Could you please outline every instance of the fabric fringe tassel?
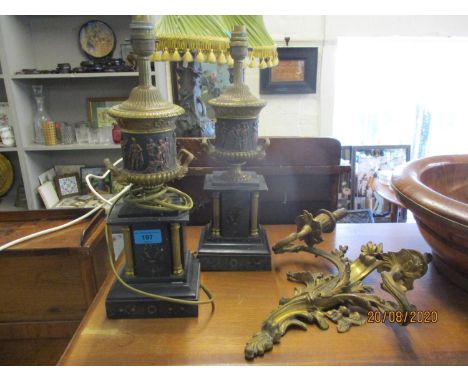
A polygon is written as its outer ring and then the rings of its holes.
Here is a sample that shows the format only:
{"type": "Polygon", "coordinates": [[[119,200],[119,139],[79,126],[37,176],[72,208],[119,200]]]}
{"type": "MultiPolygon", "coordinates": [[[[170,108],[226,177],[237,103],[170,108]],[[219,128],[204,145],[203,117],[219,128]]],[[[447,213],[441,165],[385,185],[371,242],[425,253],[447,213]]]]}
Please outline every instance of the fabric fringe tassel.
{"type": "Polygon", "coordinates": [[[205,61],[205,57],[202,51],[200,51],[202,50],[198,51],[197,56],[196,54],[195,62],[202,63],[206,62],[205,61]]]}
{"type": "Polygon", "coordinates": [[[207,59],[208,64],[209,63],[216,63],[217,61],[216,57],[213,51],[213,49],[211,49],[207,59]]]}
{"type": "Polygon", "coordinates": [[[187,49],[182,59],[185,62],[193,62],[194,60],[192,55],[189,49],[187,49]]]}

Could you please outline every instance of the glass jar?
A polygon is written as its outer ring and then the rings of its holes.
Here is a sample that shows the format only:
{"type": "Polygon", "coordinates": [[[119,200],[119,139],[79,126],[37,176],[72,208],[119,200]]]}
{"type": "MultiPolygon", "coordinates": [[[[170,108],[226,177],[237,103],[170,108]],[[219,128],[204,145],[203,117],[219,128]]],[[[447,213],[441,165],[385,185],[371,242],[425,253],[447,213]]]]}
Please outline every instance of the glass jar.
{"type": "Polygon", "coordinates": [[[62,123],[60,122],[56,122],[54,123],[55,127],[57,143],[62,143],[62,123]]]}
{"type": "Polygon", "coordinates": [[[69,123],[67,122],[61,122],[61,143],[64,144],[72,144],[76,142],[76,138],[75,131],[74,127],[69,123]]]}
{"type": "Polygon", "coordinates": [[[44,107],[44,102],[43,85],[32,85],[33,93],[36,103],[36,111],[33,122],[34,128],[34,142],[37,144],[45,144],[44,133],[43,126],[46,126],[46,123],[50,121],[50,118],[44,107]]]}
{"type": "Polygon", "coordinates": [[[76,138],[78,144],[87,144],[90,142],[89,135],[89,123],[85,121],[83,121],[77,123],[75,128],[76,138]]]}
{"type": "Polygon", "coordinates": [[[57,145],[58,143],[55,124],[53,121],[48,121],[43,123],[42,127],[45,145],[57,145]]]}

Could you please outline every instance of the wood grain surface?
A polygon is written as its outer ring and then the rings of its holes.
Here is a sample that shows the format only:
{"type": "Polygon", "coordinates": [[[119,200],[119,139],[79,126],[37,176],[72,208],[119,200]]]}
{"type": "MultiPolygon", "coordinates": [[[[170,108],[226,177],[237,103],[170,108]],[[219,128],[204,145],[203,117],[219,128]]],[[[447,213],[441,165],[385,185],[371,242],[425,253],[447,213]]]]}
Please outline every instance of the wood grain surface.
{"type": "MultiPolygon", "coordinates": [[[[326,332],[311,324],[307,331],[290,329],[273,350],[262,357],[249,362],[244,359],[244,345],[251,336],[260,329],[262,322],[277,305],[280,296],[291,296],[296,285],[286,280],[286,272],[292,270],[333,271],[333,267],[323,260],[308,254],[273,255],[273,270],[269,272],[202,272],[202,281],[216,296],[216,307],[214,312],[210,306],[201,306],[199,318],[108,320],[105,314],[105,299],[114,277],[109,275],[60,361],[60,365],[195,365],[227,364],[242,365],[250,364],[349,365],[417,365],[424,364],[453,365],[468,364],[468,317],[467,294],[440,275],[431,265],[427,274],[415,283],[415,289],[408,293],[409,300],[421,311],[438,311],[438,322],[430,324],[411,324],[405,328],[397,325],[369,323],[361,327],[353,327],[348,333],[338,334],[333,324],[326,332]]],[[[384,243],[384,249],[396,251],[402,248],[411,248],[423,251],[429,250],[414,224],[339,224],[335,232],[327,235],[319,247],[329,249],[345,243],[349,246],[348,257],[355,258],[359,252],[360,246],[370,240],[384,243]]],[[[271,245],[294,230],[295,226],[278,225],[266,227],[271,245]]],[[[198,243],[200,227],[187,227],[188,248],[195,249],[198,243]]],[[[382,297],[392,298],[379,289],[380,278],[378,274],[373,274],[366,279],[382,297]]]]}
{"type": "MultiPolygon", "coordinates": [[[[64,230],[33,239],[9,248],[0,253],[0,339],[71,338],[105,278],[110,267],[107,258],[107,247],[104,235],[105,223],[103,211],[64,230]]],[[[83,210],[48,210],[44,211],[6,212],[0,213],[0,245],[35,232],[65,223],[83,214],[83,210]]]]}

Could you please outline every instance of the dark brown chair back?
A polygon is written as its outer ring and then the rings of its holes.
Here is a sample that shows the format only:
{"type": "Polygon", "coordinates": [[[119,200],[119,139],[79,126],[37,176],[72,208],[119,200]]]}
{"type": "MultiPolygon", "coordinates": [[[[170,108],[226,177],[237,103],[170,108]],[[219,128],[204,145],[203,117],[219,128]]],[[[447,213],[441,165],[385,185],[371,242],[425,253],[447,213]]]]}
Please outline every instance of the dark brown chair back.
{"type": "MultiPolygon", "coordinates": [[[[294,222],[295,217],[305,209],[314,213],[321,209],[335,210],[337,206],[338,182],[340,174],[351,171],[349,167],[340,165],[341,147],[340,142],[331,138],[306,138],[272,137],[264,159],[251,161],[242,168],[264,175],[269,191],[260,194],[259,220],[260,224],[290,224],[294,222]]],[[[203,190],[204,177],[213,171],[227,169],[225,164],[208,156],[201,148],[201,138],[177,138],[178,149],[185,148],[194,154],[197,158],[191,163],[189,172],[186,177],[174,183],[176,187],[189,194],[194,200],[195,206],[191,212],[190,219],[190,225],[200,225],[208,223],[211,219],[211,195],[203,190]]]]}

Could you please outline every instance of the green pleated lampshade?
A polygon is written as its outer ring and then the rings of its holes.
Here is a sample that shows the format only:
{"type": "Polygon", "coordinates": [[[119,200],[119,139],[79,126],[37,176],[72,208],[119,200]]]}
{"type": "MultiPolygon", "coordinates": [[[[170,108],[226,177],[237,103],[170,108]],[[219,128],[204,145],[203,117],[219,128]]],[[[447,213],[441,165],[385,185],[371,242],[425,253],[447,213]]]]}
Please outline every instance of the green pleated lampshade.
{"type": "Polygon", "coordinates": [[[235,25],[246,25],[248,34],[249,50],[248,66],[263,68],[274,66],[278,63],[277,52],[274,42],[266,30],[262,16],[241,16],[233,15],[227,16],[205,15],[193,16],[170,15],[161,17],[156,25],[156,52],[153,56],[154,61],[181,61],[189,62],[193,61],[233,65],[233,61],[229,53],[229,37],[235,25]]]}
{"type": "Polygon", "coordinates": [[[229,34],[223,21],[221,16],[191,16],[169,15],[167,16],[162,16],[156,25],[155,31],[157,40],[156,45],[156,53],[153,57],[154,60],[171,61],[193,61],[193,55],[196,54],[196,60],[200,62],[218,62],[218,58],[226,55],[229,49],[229,34]]]}

